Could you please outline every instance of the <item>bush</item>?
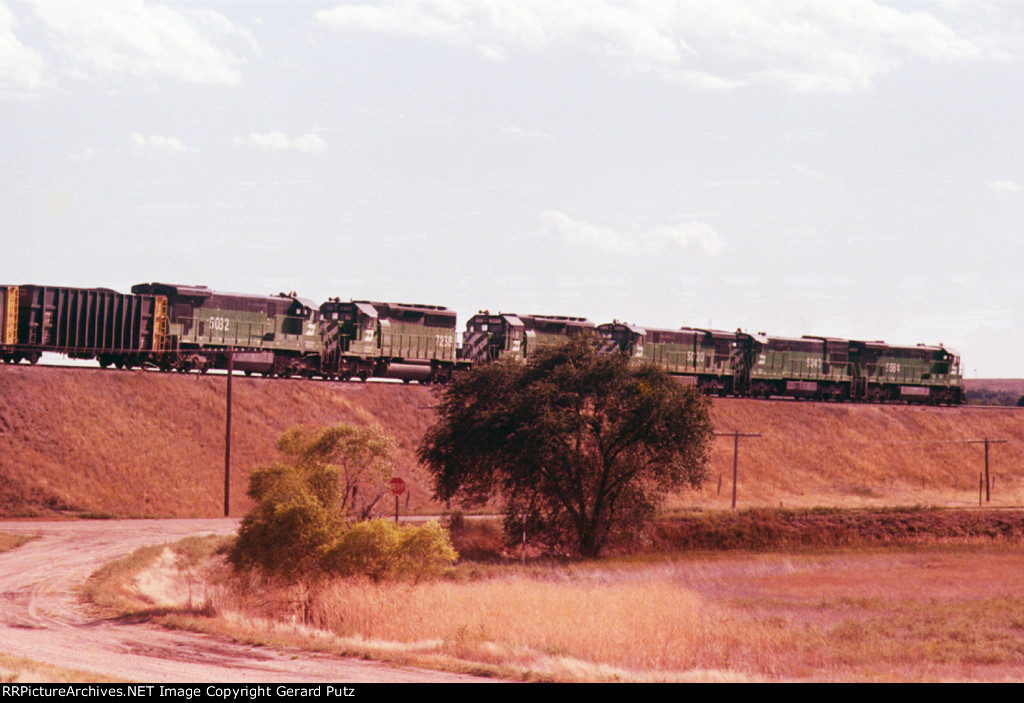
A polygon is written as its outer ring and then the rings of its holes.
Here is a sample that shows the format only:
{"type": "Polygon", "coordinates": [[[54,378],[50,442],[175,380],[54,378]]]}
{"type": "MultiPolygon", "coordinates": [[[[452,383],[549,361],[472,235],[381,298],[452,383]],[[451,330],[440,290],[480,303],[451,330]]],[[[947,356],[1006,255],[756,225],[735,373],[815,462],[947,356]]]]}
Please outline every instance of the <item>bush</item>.
{"type": "Polygon", "coordinates": [[[329,572],[345,576],[366,575],[376,582],[387,579],[410,578],[416,581],[437,574],[457,559],[457,554],[452,546],[448,532],[436,522],[429,522],[423,525],[401,527],[388,520],[379,519],[355,524],[346,530],[339,540],[324,555],[325,568],[329,572]]]}
{"type": "Polygon", "coordinates": [[[248,495],[257,503],[244,518],[228,559],[236,570],[251,570],[305,584],[312,592],[330,575],[365,575],[376,581],[398,577],[420,579],[434,574],[458,558],[447,532],[436,523],[403,528],[384,520],[350,523],[352,516],[370,511],[386,489],[385,479],[390,473],[389,453],[394,441],[374,429],[339,425],[314,433],[294,429],[282,435],[278,447],[293,461],[257,468],[250,476],[248,495]],[[357,493],[362,503],[355,502],[357,493]]]}

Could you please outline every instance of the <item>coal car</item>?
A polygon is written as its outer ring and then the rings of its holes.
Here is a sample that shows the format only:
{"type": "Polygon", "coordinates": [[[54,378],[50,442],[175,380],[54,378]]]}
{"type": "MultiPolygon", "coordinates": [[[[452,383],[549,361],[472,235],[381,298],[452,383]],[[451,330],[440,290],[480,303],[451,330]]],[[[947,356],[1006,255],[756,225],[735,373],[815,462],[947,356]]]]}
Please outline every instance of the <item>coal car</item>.
{"type": "Polygon", "coordinates": [[[90,289],[54,286],[22,285],[18,286],[1,286],[3,318],[0,333],[0,355],[6,363],[16,363],[21,360],[36,363],[44,352],[54,352],[78,359],[95,359],[103,366],[115,365],[120,368],[142,366],[156,354],[161,353],[166,340],[166,305],[164,300],[155,295],[130,295],[103,288],[90,289]]]}

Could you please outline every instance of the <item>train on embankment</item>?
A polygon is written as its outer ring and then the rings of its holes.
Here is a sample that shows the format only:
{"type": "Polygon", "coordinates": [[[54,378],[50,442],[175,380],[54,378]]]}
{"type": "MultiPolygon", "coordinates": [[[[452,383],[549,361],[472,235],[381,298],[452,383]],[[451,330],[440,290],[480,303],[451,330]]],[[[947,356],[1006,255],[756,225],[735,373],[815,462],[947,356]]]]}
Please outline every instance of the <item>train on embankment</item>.
{"type": "Polygon", "coordinates": [[[292,292],[266,296],[216,292],[204,286],[142,283],[127,294],[104,288],[89,289],[32,285],[0,286],[0,358],[6,363],[37,362],[46,351],[98,362],[101,367],[144,368],[183,372],[230,368],[271,377],[297,376],[335,380],[387,378],[442,384],[462,369],[504,359],[526,359],[538,349],[584,332],[593,335],[604,352],[626,354],[638,361],[658,364],[682,381],[719,396],[812,398],[817,400],[957,404],[965,402],[959,355],[943,346],[895,346],[879,342],[812,336],[793,338],[695,328],[655,329],[615,322],[598,325],[583,318],[481,312],[471,317],[459,343],[455,312],[443,306],[331,299],[319,305],[292,292]]]}

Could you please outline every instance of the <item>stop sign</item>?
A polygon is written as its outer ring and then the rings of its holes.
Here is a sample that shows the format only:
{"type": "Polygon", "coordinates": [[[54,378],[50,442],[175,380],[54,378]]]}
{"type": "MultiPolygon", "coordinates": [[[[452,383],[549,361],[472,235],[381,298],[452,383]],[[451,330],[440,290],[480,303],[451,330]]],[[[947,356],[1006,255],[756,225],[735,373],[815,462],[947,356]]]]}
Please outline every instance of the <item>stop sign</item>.
{"type": "Polygon", "coordinates": [[[406,489],[406,485],[403,479],[395,477],[388,482],[389,484],[390,490],[393,495],[398,496],[402,494],[406,489]]]}

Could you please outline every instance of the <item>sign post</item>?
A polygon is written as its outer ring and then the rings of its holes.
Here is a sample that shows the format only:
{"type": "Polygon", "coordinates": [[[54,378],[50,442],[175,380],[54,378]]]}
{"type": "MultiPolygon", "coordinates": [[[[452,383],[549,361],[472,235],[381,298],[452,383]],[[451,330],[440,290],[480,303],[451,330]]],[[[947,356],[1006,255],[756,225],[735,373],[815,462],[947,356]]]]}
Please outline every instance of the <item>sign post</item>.
{"type": "Polygon", "coordinates": [[[395,522],[398,523],[399,519],[399,496],[406,491],[406,485],[403,479],[395,477],[388,482],[391,492],[395,497],[395,522]]]}

